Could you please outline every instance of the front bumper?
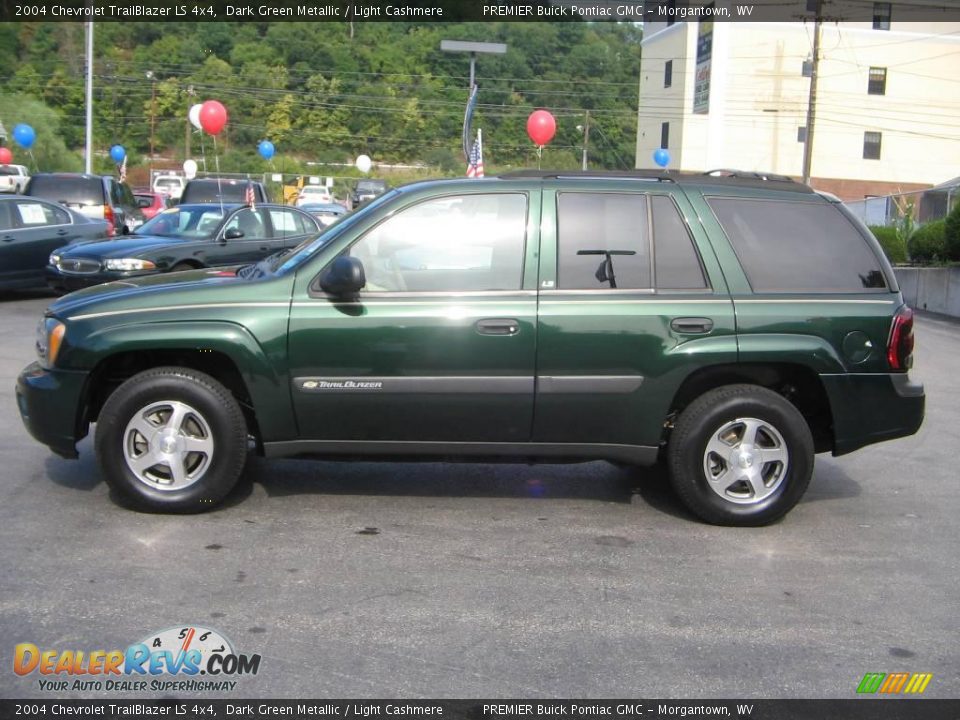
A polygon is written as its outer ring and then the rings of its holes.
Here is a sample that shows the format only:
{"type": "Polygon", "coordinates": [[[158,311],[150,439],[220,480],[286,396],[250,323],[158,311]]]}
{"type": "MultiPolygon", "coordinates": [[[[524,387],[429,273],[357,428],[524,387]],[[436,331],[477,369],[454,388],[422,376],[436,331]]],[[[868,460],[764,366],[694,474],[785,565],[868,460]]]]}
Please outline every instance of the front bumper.
{"type": "Polygon", "coordinates": [[[95,273],[67,274],[60,271],[56,268],[48,265],[45,270],[46,283],[49,287],[60,292],[70,292],[105,283],[148,275],[156,274],[156,271],[100,271],[95,273]]]}
{"type": "Polygon", "coordinates": [[[86,435],[86,424],[79,421],[82,416],[84,391],[88,372],[52,369],[48,371],[35,362],[23,369],[17,380],[16,391],[17,402],[23,423],[33,438],[50,447],[54,453],[67,458],[77,458],[76,442],[86,435]]]}
{"type": "Polygon", "coordinates": [[[925,409],[924,385],[911,379],[907,373],[873,374],[842,374],[821,376],[830,401],[834,425],[834,455],[843,455],[868,445],[915,434],[922,425],[925,409]]]}

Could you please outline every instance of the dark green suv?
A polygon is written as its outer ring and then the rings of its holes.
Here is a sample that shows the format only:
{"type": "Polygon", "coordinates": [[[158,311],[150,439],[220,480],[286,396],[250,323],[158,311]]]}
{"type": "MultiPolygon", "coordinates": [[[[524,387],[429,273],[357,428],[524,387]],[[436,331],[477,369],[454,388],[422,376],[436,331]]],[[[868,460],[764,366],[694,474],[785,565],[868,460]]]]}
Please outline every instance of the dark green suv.
{"type": "Polygon", "coordinates": [[[606,460],[642,466],[665,461],[679,497],[697,516],[714,523],[757,526],[778,519],[799,501],[810,480],[815,452],[845,454],[869,444],[916,433],[925,412],[923,386],[911,381],[912,316],[876,240],[839,202],[784,178],[756,175],[667,176],[639,171],[618,176],[522,172],[489,179],[424,182],[392,190],[284,256],[229,270],[205,270],[105,284],[68,295],[51,305],[38,329],[38,360],[20,374],[16,394],[24,421],[33,436],[67,458],[77,456],[75,444],[96,421],[96,450],[106,482],[132,505],[151,510],[196,511],[216,506],[237,482],[251,446],[261,455],[383,459],[441,457],[530,460],[606,460]]]}

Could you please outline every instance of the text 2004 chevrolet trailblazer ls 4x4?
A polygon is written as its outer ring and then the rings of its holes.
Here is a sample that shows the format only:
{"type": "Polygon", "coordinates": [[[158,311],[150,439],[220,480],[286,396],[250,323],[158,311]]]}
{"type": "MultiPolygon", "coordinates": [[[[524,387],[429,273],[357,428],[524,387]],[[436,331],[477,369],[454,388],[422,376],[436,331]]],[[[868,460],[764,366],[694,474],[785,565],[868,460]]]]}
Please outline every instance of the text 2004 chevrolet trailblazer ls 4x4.
{"type": "Polygon", "coordinates": [[[715,524],[760,525],[780,517],[796,504],[809,484],[815,452],[843,453],[918,431],[924,412],[923,386],[911,381],[912,316],[876,240],[837,202],[789,179],[758,175],[666,176],[645,172],[599,176],[524,171],[497,178],[424,182],[391,191],[285,256],[229,271],[199,270],[162,277],[130,278],[73,293],[51,304],[38,331],[39,360],[20,375],[16,392],[24,422],[35,437],[63,456],[76,457],[75,443],[96,423],[96,452],[105,479],[126,501],[146,510],[193,511],[212,507],[232,489],[244,467],[250,441],[266,456],[511,458],[525,460],[608,460],[645,466],[664,459],[679,497],[696,515],[715,524]]]}

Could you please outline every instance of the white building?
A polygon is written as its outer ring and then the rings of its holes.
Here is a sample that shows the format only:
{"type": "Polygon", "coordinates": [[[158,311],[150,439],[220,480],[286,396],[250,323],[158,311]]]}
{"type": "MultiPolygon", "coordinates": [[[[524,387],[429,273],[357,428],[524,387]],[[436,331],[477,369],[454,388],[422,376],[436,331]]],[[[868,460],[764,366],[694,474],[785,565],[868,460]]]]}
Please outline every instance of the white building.
{"type": "MultiPolygon", "coordinates": [[[[801,178],[810,80],[808,75],[814,36],[814,22],[699,22],[645,22],[640,85],[636,167],[653,167],[653,151],[664,146],[671,155],[670,169],[701,171],[719,168],[767,171],[801,178]]],[[[811,185],[849,200],[929,187],[960,174],[960,22],[898,22],[890,16],[871,22],[822,22],[811,168],[811,185]]]]}

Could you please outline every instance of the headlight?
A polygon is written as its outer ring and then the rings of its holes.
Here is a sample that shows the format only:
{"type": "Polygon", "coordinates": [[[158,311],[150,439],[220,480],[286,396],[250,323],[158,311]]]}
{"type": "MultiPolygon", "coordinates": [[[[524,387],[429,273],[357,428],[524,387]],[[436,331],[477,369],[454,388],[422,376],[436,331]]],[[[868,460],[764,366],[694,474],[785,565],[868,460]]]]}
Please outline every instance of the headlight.
{"type": "Polygon", "coordinates": [[[156,265],[152,261],[133,258],[120,258],[118,259],[106,259],[104,262],[105,269],[116,271],[127,271],[150,270],[156,269],[156,265]]]}
{"type": "Polygon", "coordinates": [[[45,368],[52,367],[55,362],[61,346],[66,327],[63,323],[53,318],[43,318],[38,325],[36,336],[36,350],[40,364],[45,368]]]}
{"type": "Polygon", "coordinates": [[[52,266],[57,266],[60,260],[60,256],[56,254],[51,254],[48,259],[48,264],[52,266]]]}

